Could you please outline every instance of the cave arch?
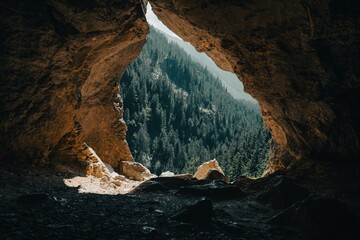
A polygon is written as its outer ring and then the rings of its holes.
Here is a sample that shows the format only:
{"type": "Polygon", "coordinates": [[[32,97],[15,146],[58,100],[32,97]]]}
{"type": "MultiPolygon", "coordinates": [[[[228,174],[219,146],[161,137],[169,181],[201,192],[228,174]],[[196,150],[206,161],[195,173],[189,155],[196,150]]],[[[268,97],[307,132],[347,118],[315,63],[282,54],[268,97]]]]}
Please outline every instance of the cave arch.
{"type": "Polygon", "coordinates": [[[359,15],[354,12],[356,5],[354,1],[348,1],[343,8],[336,8],[332,2],[319,3],[314,1],[282,1],[278,2],[254,1],[174,1],[152,0],[153,10],[168,27],[185,40],[190,42],[200,51],[206,52],[221,68],[235,72],[243,82],[247,92],[257,99],[262,109],[262,115],[276,142],[268,170],[271,172],[279,168],[285,168],[301,159],[321,159],[339,161],[358,161],[360,148],[359,141],[359,129],[357,125],[359,100],[357,83],[359,79],[359,73],[356,67],[359,63],[359,38],[352,34],[359,23],[359,15]],[[346,22],[347,32],[342,32],[338,26],[346,22]],[[345,37],[345,41],[339,40],[345,37]]]}
{"type": "MultiPolygon", "coordinates": [[[[359,20],[358,2],[347,0],[340,9],[338,1],[310,1],[304,2],[299,0],[270,2],[258,0],[252,1],[212,1],[206,0],[188,1],[182,0],[178,1],[152,0],[152,5],[155,12],[164,23],[184,39],[190,42],[200,51],[206,52],[222,68],[236,73],[243,81],[246,89],[261,105],[263,117],[277,142],[269,170],[285,168],[296,159],[328,159],[343,162],[358,161],[360,148],[359,137],[359,36],[358,32],[359,20]]],[[[2,74],[0,156],[3,162],[15,159],[27,161],[49,161],[49,156],[58,156],[62,158],[87,159],[87,142],[104,161],[116,168],[120,160],[132,160],[125,139],[126,126],[122,120],[122,104],[118,92],[117,82],[127,65],[138,55],[149,30],[144,17],[144,5],[147,1],[134,0],[121,2],[92,0],[85,4],[80,1],[66,2],[58,0],[41,0],[30,4],[22,1],[3,1],[1,15],[1,63],[0,70],[2,74]],[[110,113],[111,117],[105,118],[103,113],[110,113]]]]}

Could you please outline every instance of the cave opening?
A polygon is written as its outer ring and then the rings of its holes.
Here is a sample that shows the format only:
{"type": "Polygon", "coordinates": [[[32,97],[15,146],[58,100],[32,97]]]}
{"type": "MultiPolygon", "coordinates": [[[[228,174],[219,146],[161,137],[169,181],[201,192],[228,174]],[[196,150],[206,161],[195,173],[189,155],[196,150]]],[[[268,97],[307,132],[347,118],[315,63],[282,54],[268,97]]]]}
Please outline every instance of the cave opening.
{"type": "Polygon", "coordinates": [[[194,174],[198,166],[212,159],[216,159],[230,180],[237,180],[240,176],[261,177],[268,163],[270,134],[261,117],[259,106],[255,99],[245,92],[242,84],[236,75],[221,69],[204,53],[200,53],[189,43],[184,41],[161,22],[153,12],[150,3],[148,3],[146,17],[150,27],[150,32],[140,55],[126,70],[120,82],[124,106],[124,119],[128,126],[127,139],[135,161],[139,162],[156,174],[194,174]]]}
{"type": "MultiPolygon", "coordinates": [[[[276,1],[152,0],[155,12],[172,29],[203,52],[207,52],[218,65],[240,76],[249,92],[259,101],[263,118],[277,143],[271,150],[270,174],[257,179],[242,177],[233,182],[222,178],[221,171],[201,172],[198,180],[191,175],[166,172],[163,177],[154,177],[146,167],[159,174],[169,166],[174,167],[175,152],[186,153],[184,160],[193,152],[207,160],[212,158],[206,147],[226,124],[233,124],[241,119],[229,107],[234,100],[225,100],[223,86],[219,81],[212,84],[204,84],[210,77],[200,77],[205,67],[188,62],[169,42],[153,30],[148,41],[163,43],[165,54],[150,48],[143,55],[154,56],[134,61],[135,66],[148,62],[141,70],[130,67],[124,76],[123,103],[119,89],[119,80],[126,68],[142,51],[149,28],[143,13],[145,0],[111,1],[102,0],[80,1],[43,0],[34,2],[4,0],[0,4],[0,70],[1,74],[0,135],[0,225],[0,239],[192,239],[358,239],[360,214],[359,163],[358,99],[359,87],[359,16],[355,0],[339,1],[286,0],[276,1]],[[133,144],[155,149],[156,154],[166,154],[161,163],[151,163],[154,157],[139,151],[131,153],[125,138],[127,128],[123,116],[129,123],[129,133],[138,141],[133,144]],[[205,149],[193,136],[192,151],[173,139],[185,139],[194,132],[201,136],[205,149]],[[148,72],[157,82],[132,83],[134,73],[139,79],[141,71],[148,72]],[[170,75],[197,77],[205,81],[170,81],[170,75]],[[163,135],[156,141],[147,141],[152,129],[163,135]],[[177,132],[168,123],[174,120],[174,124],[185,127],[185,131],[177,132]],[[154,100],[144,88],[156,91],[158,95],[154,100]],[[66,178],[81,174],[89,177],[73,179],[66,178]],[[221,109],[230,112],[214,118],[221,109]],[[165,111],[165,105],[181,111],[165,111]],[[215,119],[211,126],[202,119],[215,119]],[[64,177],[73,188],[64,187],[64,177]],[[166,76],[161,68],[170,69],[166,76]],[[196,94],[189,93],[191,89],[197,90],[196,94]],[[135,162],[134,157],[145,164],[135,162]],[[155,115],[148,114],[154,109],[155,115]]],[[[236,169],[230,172],[219,158],[226,175],[236,174],[236,169]]],[[[189,168],[201,162],[195,156],[189,168]]],[[[232,154],[228,154],[225,163],[233,160],[232,154]]],[[[209,162],[207,166],[212,169],[217,163],[209,162]]]]}
{"type": "MultiPolygon", "coordinates": [[[[145,180],[158,176],[164,177],[179,176],[199,179],[197,169],[204,165],[217,170],[223,175],[221,179],[231,183],[243,177],[256,178],[261,177],[268,164],[271,135],[263,121],[257,101],[244,91],[244,86],[235,74],[222,70],[206,53],[199,53],[190,43],[183,40],[163,24],[157,17],[148,2],[146,14],[146,19],[150,27],[150,32],[138,58],[128,66],[119,82],[121,101],[116,105],[124,108],[123,112],[127,133],[127,142],[135,162],[120,161],[120,165],[113,165],[108,160],[97,155],[98,150],[87,146],[93,159],[87,171],[87,177],[80,176],[64,179],[65,184],[70,187],[78,187],[79,193],[116,194],[125,194],[130,192],[145,180]]],[[[207,178],[206,174],[200,174],[202,179],[207,178]]],[[[82,88],[92,90],[93,86],[82,88]]],[[[83,97],[88,94],[83,91],[83,97]]]]}

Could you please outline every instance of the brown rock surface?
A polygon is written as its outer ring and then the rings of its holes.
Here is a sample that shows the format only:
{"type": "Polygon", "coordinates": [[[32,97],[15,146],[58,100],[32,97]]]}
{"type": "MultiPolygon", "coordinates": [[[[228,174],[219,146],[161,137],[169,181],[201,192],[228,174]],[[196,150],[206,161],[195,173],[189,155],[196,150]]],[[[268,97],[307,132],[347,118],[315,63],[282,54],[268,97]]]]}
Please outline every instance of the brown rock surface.
{"type": "Polygon", "coordinates": [[[102,160],[116,168],[120,160],[133,161],[132,157],[125,139],[126,125],[122,118],[123,109],[118,82],[127,65],[138,55],[143,45],[148,29],[142,9],[141,1],[132,0],[128,1],[68,1],[52,0],[16,1],[0,1],[0,70],[1,74],[0,105],[0,160],[11,160],[18,159],[28,162],[47,163],[49,158],[53,161],[77,159],[84,160],[90,157],[82,154],[85,149],[84,142],[94,149],[102,160]]]}
{"type": "Polygon", "coordinates": [[[206,52],[222,68],[235,72],[244,83],[246,91],[258,100],[262,110],[262,115],[274,138],[284,161],[273,158],[275,167],[269,168],[288,167],[289,157],[297,159],[311,157],[315,159],[358,160],[360,155],[359,127],[360,79],[360,33],[359,29],[360,19],[359,2],[355,0],[339,1],[292,0],[270,1],[257,0],[251,1],[187,0],[151,0],[154,11],[165,24],[185,40],[190,42],[200,51],[206,52]]]}
{"type": "Polygon", "coordinates": [[[200,165],[195,173],[193,177],[199,180],[204,179],[205,179],[212,170],[216,170],[220,173],[224,175],[224,173],[220,166],[219,165],[216,159],[214,159],[200,165]]]}
{"type": "Polygon", "coordinates": [[[143,181],[149,179],[154,176],[146,167],[141,164],[137,162],[123,161],[121,161],[119,165],[119,172],[125,176],[126,177],[133,180],[139,181],[143,181]]]}

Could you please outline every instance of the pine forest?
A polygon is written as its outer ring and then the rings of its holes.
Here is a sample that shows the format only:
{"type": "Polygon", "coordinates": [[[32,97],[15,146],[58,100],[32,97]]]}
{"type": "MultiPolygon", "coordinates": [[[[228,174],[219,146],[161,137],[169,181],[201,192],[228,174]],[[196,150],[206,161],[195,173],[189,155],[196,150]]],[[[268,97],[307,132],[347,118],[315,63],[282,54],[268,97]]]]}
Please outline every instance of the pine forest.
{"type": "Polygon", "coordinates": [[[128,127],[127,140],[135,160],[143,164],[156,174],[166,171],[171,171],[175,173],[193,173],[200,164],[215,158],[228,176],[233,180],[241,176],[260,177],[268,161],[270,134],[261,117],[259,107],[256,103],[234,99],[223,86],[220,80],[216,78],[202,65],[193,61],[189,55],[181,48],[155,29],[151,28],[147,41],[140,55],[127,69],[120,81],[125,110],[124,117],[128,127]]]}

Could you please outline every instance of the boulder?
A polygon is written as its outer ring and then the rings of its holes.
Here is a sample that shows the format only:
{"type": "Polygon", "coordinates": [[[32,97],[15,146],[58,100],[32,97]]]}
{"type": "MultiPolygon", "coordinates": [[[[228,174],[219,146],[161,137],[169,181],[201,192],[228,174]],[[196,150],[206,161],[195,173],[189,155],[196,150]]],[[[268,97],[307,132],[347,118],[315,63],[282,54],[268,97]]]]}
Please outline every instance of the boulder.
{"type": "Polygon", "coordinates": [[[271,203],[273,207],[278,208],[286,208],[290,206],[298,201],[302,200],[308,197],[309,194],[308,190],[298,185],[290,179],[282,175],[276,175],[269,180],[263,190],[258,194],[257,199],[264,202],[271,203]]]}
{"type": "Polygon", "coordinates": [[[222,173],[216,169],[211,169],[207,174],[206,179],[211,180],[220,180],[225,182],[229,182],[229,180],[227,176],[226,176],[222,173]]]}
{"type": "Polygon", "coordinates": [[[141,193],[150,192],[164,192],[168,190],[166,187],[165,187],[160,183],[155,181],[149,180],[144,182],[143,182],[136,187],[130,192],[135,193],[136,193],[143,192],[141,193]]]}
{"type": "Polygon", "coordinates": [[[194,204],[185,207],[177,213],[173,215],[170,219],[183,222],[188,222],[198,224],[207,224],[211,221],[214,214],[213,209],[213,204],[210,200],[206,199],[202,199],[194,204]]]}
{"type": "Polygon", "coordinates": [[[137,162],[121,161],[119,167],[119,172],[126,177],[130,179],[138,181],[142,181],[148,179],[149,179],[154,176],[146,167],[141,164],[137,162]]]}
{"type": "Polygon", "coordinates": [[[98,178],[101,178],[103,176],[104,172],[104,166],[99,162],[97,163],[93,163],[91,168],[89,168],[93,170],[88,171],[88,173],[92,173],[87,175],[92,175],[98,178]]]}
{"type": "Polygon", "coordinates": [[[198,167],[196,173],[195,171],[194,178],[195,178],[199,180],[204,179],[206,179],[207,176],[210,171],[214,169],[223,174],[224,175],[225,175],[223,171],[219,165],[216,159],[214,159],[204,163],[198,167]]]}
{"type": "Polygon", "coordinates": [[[167,171],[166,172],[162,172],[159,177],[173,177],[175,174],[173,172],[167,171]]]}

